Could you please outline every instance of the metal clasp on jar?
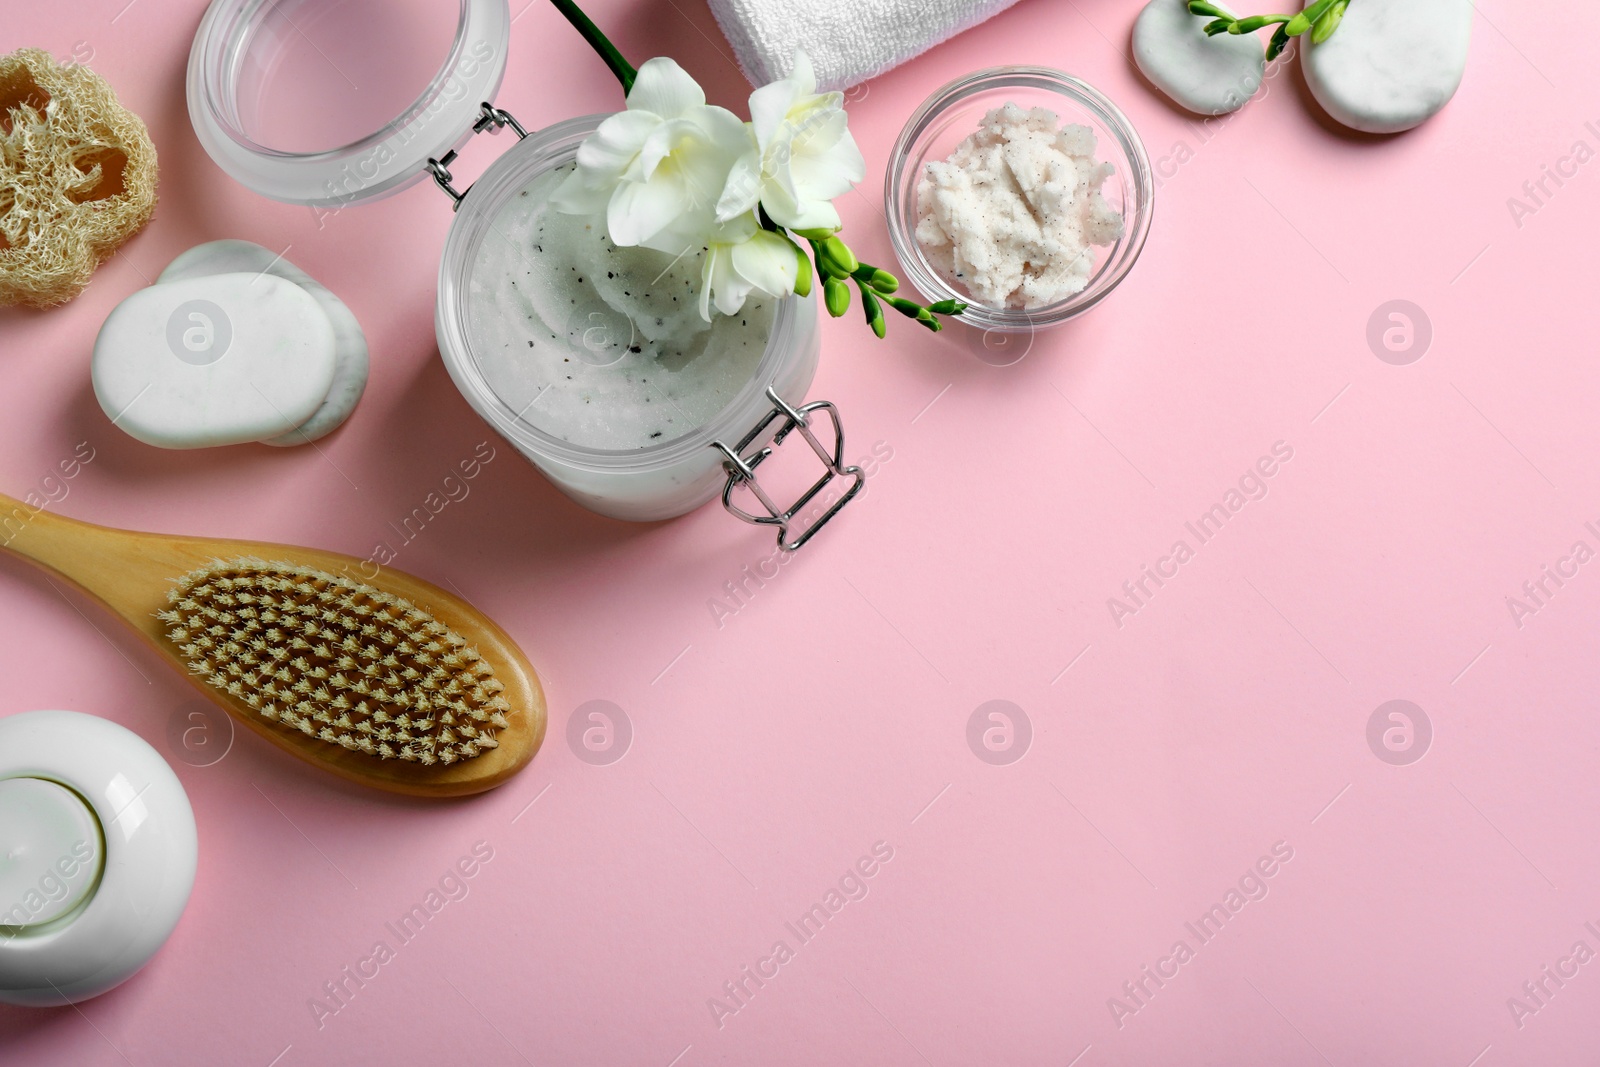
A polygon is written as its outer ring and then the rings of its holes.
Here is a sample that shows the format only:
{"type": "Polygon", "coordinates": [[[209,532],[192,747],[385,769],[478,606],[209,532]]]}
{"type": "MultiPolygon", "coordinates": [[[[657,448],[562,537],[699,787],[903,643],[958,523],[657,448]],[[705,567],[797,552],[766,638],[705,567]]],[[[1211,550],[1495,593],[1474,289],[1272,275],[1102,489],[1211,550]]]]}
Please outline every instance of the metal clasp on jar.
{"type": "MultiPolygon", "coordinates": [[[[480,104],[480,114],[471,131],[475,135],[491,128],[496,132],[503,127],[509,126],[516,134],[519,140],[525,139],[529,134],[508,111],[495,107],[492,103],[485,101],[480,104]]],[[[428,158],[427,168],[440,188],[452,198],[453,210],[458,210],[471,187],[461,191],[455,190],[449,166],[457,158],[458,150],[452,149],[439,158],[428,158]]]]}
{"type": "Polygon", "coordinates": [[[787,403],[769,386],[765,393],[774,405],[773,409],[732,448],[719,440],[711,444],[724,454],[728,478],[722,493],[722,503],[727,511],[748,523],[778,527],[778,544],[783,551],[797,551],[862,489],[866,476],[859,466],[843,466],[844,436],[838,410],[832,402],[818,401],[796,408],[787,403]],[[757,479],[756,468],[796,429],[826,469],[824,474],[787,509],[781,510],[757,479]],[[835,479],[850,476],[854,482],[845,493],[796,538],[790,539],[790,530],[798,513],[835,479]],[[826,410],[834,428],[834,444],[831,453],[812,431],[809,415],[820,410],[826,410]],[[746,485],[766,510],[767,515],[756,515],[741,508],[732,501],[732,493],[741,484],[746,485]],[[784,423],[771,438],[771,445],[763,445],[746,458],[745,452],[756,442],[765,439],[773,423],[780,420],[784,423]]]}

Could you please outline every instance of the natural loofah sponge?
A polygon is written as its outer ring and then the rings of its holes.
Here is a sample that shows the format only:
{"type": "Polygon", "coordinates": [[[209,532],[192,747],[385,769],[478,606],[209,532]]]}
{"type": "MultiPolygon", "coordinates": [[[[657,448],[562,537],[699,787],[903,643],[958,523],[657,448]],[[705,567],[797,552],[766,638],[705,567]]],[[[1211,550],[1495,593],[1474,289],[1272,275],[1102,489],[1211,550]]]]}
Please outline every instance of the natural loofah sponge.
{"type": "Polygon", "coordinates": [[[22,49],[0,58],[0,305],[52,306],[74,298],[86,287],[97,265],[150,220],[156,202],[157,156],[143,121],[120,105],[113,91],[99,75],[80,65],[59,66],[45,50],[22,49]]]}

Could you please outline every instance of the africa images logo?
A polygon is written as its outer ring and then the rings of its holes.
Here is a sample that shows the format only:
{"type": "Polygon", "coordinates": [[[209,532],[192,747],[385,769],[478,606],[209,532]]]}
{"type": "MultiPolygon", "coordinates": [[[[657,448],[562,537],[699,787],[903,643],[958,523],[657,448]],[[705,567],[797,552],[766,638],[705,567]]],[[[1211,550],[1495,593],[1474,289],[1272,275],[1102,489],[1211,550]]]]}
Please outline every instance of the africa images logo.
{"type": "Polygon", "coordinates": [[[195,299],[183,302],[170,314],[166,326],[166,338],[169,349],[180,361],[196,366],[207,366],[220,360],[229,350],[233,336],[231,321],[225,311],[211,300],[195,299]]]}

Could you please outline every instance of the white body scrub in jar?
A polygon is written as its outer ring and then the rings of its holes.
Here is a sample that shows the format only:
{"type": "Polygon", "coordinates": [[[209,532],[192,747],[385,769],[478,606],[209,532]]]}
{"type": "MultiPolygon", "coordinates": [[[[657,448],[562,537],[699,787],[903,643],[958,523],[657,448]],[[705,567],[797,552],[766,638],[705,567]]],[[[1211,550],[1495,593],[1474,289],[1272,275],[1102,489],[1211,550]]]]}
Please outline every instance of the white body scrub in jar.
{"type": "Polygon", "coordinates": [[[681,515],[715,498],[729,480],[718,441],[734,446],[773,410],[769,389],[797,406],[815,375],[819,352],[815,298],[751,299],[738,315],[700,316],[701,253],[697,250],[676,258],[645,248],[613,246],[599,217],[563,215],[548,200],[569,172],[578,146],[605,116],[590,116],[556,124],[519,142],[501,155],[462,201],[441,262],[437,331],[445,364],[467,401],[562,491],[588,509],[625,520],[650,521],[681,515]]]}
{"type": "Polygon", "coordinates": [[[864,475],[842,461],[843,437],[833,405],[805,399],[818,365],[817,301],[813,297],[752,298],[737,315],[700,316],[701,254],[693,249],[677,260],[645,249],[613,247],[599,219],[560,215],[547,202],[583,143],[606,116],[576,118],[530,133],[492,102],[504,72],[511,17],[507,0],[450,0],[402,12],[381,0],[211,0],[191,49],[187,85],[191,119],[203,146],[225,171],[264,196],[313,208],[319,220],[431,178],[456,207],[439,266],[435,323],[439,350],[453,381],[469,405],[567,496],[595,512],[626,520],[651,521],[682,515],[719,496],[740,519],[773,526],[786,546],[796,547],[859,490],[864,475]],[[812,450],[825,472],[816,489],[796,502],[772,501],[759,487],[754,468],[791,432],[812,450]],[[496,133],[501,152],[469,189],[453,179],[449,167],[475,134],[496,133]],[[818,491],[843,478],[833,509],[803,528],[797,517],[818,491]],[[342,69],[365,71],[358,91],[342,69]]]}
{"type": "Polygon", "coordinates": [[[979,130],[961,142],[946,161],[928,163],[917,187],[915,238],[929,264],[979,303],[995,308],[1034,309],[1054,304],[1083,290],[1096,269],[1095,246],[1111,246],[1123,236],[1123,215],[1106,202],[1100,187],[1115,172],[1111,164],[1097,161],[1095,135],[1086,125],[1062,125],[1054,111],[1040,107],[1025,109],[1009,103],[986,113],[979,130]]]}
{"type": "Polygon", "coordinates": [[[777,301],[753,296],[738,314],[703,317],[698,309],[703,253],[675,256],[641,247],[617,247],[606,237],[603,217],[565,215],[549,205],[549,197],[572,168],[569,164],[538,175],[505,204],[492,224],[493,237],[481,244],[468,288],[470,340],[486,384],[531,426],[556,439],[581,448],[624,451],[668,443],[700,427],[728,406],[753,377],[771,333],[777,301]]]}

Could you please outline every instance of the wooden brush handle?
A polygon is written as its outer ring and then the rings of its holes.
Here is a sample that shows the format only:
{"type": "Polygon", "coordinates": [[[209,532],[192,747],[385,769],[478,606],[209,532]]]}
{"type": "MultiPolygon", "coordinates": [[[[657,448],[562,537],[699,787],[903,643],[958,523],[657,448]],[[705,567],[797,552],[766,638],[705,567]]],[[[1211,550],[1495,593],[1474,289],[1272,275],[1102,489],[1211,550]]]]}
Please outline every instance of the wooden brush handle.
{"type": "Polygon", "coordinates": [[[118,615],[203,692],[255,732],[297,756],[351,780],[395,792],[434,797],[472,794],[498,786],[527,764],[542,742],[546,724],[546,704],[539,678],[516,643],[504,631],[465,600],[404,572],[386,569],[368,578],[363,560],[332,552],[270,543],[132,532],[70,519],[0,494],[0,547],[62,577],[118,615]],[[446,766],[425,767],[354,753],[267,721],[244,704],[194,677],[155,613],[167,607],[167,595],[176,580],[215,561],[241,558],[282,561],[371,586],[417,605],[476,648],[504,686],[510,726],[497,732],[498,749],[446,766]]]}
{"type": "Polygon", "coordinates": [[[152,589],[188,571],[196,565],[188,554],[178,550],[182,539],[125,531],[67,518],[0,493],[0,547],[62,577],[125,618],[146,637],[159,637],[161,630],[150,613],[153,609],[149,595],[152,589]],[[145,617],[149,625],[140,625],[139,617],[145,617]]]}

